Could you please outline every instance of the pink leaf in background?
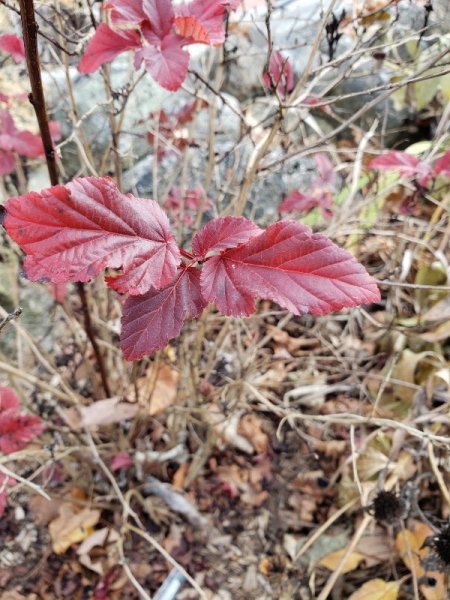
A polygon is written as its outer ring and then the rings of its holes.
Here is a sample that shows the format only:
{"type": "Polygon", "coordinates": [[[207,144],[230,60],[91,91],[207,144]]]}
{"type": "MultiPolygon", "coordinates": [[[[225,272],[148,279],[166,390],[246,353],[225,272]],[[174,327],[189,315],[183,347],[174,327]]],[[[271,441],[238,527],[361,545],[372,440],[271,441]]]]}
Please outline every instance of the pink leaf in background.
{"type": "Polygon", "coordinates": [[[243,243],[247,242],[254,237],[264,232],[252,222],[243,217],[233,217],[231,216],[218,218],[210,221],[194,236],[192,243],[192,249],[196,258],[203,260],[209,252],[217,252],[236,247],[243,243]]]}
{"type": "Polygon", "coordinates": [[[294,88],[294,76],[292,68],[287,58],[285,58],[279,51],[275,51],[270,54],[269,70],[264,72],[263,76],[263,80],[265,87],[271,90],[274,86],[282,98],[283,98],[294,88]]]}
{"type": "Polygon", "coordinates": [[[445,154],[436,160],[433,170],[435,174],[440,174],[445,177],[450,177],[450,151],[447,151],[445,154]]]}
{"type": "Polygon", "coordinates": [[[26,445],[36,437],[41,434],[45,427],[38,416],[19,414],[20,404],[18,399],[15,394],[10,388],[0,387],[0,452],[7,454],[23,449],[26,445]]]}
{"type": "Polygon", "coordinates": [[[110,467],[113,472],[125,468],[127,468],[133,464],[133,460],[127,452],[118,452],[113,458],[110,467]]]}
{"type": "Polygon", "coordinates": [[[15,156],[11,152],[5,151],[0,148],[0,177],[11,173],[15,171],[16,165],[16,161],[15,156]]]}
{"type": "Polygon", "coordinates": [[[280,213],[284,213],[299,212],[307,214],[316,207],[320,208],[323,216],[327,218],[331,216],[331,209],[333,201],[333,198],[331,194],[325,191],[319,190],[314,193],[307,193],[305,194],[298,190],[294,190],[284,199],[280,205],[279,210],[280,213]]]}
{"type": "Polygon", "coordinates": [[[91,73],[95,71],[102,65],[111,61],[120,54],[129,50],[141,47],[141,40],[137,31],[131,30],[112,30],[106,23],[101,23],[89,43],[81,59],[78,70],[82,73],[91,73]]]}
{"type": "Polygon", "coordinates": [[[310,313],[320,315],[346,307],[352,307],[360,304],[379,301],[380,296],[376,283],[350,253],[338,247],[322,235],[314,234],[306,227],[294,221],[281,221],[270,226],[261,234],[240,247],[226,250],[206,262],[202,269],[201,284],[203,296],[209,302],[214,302],[222,313],[228,315],[250,315],[255,311],[255,297],[272,300],[295,314],[310,313]]]}
{"type": "Polygon", "coordinates": [[[175,91],[180,87],[186,76],[189,63],[189,53],[183,50],[181,38],[172,34],[163,39],[159,47],[151,45],[143,48],[136,53],[135,62],[136,68],[143,61],[146,69],[157,83],[169,91],[175,91]]]}
{"type": "Polygon", "coordinates": [[[152,289],[144,295],[128,298],[124,305],[122,321],[121,346],[124,355],[127,360],[136,360],[164,347],[168,341],[179,334],[186,318],[194,318],[198,316],[206,305],[200,291],[200,270],[194,267],[182,266],[174,280],[165,288],[158,291],[152,289]]]}
{"type": "Polygon", "coordinates": [[[320,182],[321,185],[332,185],[336,179],[336,175],[334,166],[325,153],[317,153],[314,157],[316,163],[318,174],[317,181],[313,182],[317,185],[320,182]]]}
{"type": "Polygon", "coordinates": [[[74,180],[65,186],[55,186],[40,193],[32,192],[21,197],[8,200],[6,204],[7,213],[4,224],[9,234],[23,249],[28,255],[25,261],[25,270],[31,280],[46,279],[54,283],[73,281],[90,281],[106,268],[123,268],[123,275],[107,279],[108,284],[116,291],[142,295],[152,287],[159,288],[168,284],[174,278],[180,259],[179,251],[172,234],[167,217],[156,202],[121,194],[110,178],[87,177],[74,180]]]}
{"type": "Polygon", "coordinates": [[[402,177],[417,177],[419,182],[423,185],[427,184],[432,174],[431,167],[426,163],[409,153],[400,151],[391,150],[370,161],[369,168],[385,171],[397,171],[402,177]]]}
{"type": "Polygon", "coordinates": [[[0,37],[0,50],[10,54],[17,64],[25,59],[25,55],[24,44],[23,39],[13,34],[2,34],[0,37]]]}

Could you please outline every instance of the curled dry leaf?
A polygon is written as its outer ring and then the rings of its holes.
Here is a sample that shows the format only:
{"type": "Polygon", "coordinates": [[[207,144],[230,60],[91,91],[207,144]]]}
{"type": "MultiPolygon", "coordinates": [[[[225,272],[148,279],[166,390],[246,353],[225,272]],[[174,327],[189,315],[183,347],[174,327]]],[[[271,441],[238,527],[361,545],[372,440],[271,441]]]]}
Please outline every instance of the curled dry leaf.
{"type": "Polygon", "coordinates": [[[77,513],[71,504],[66,503],[61,506],[59,512],[59,516],[50,523],[49,527],[49,531],[52,541],[53,551],[57,554],[63,554],[74,544],[81,542],[90,536],[93,532],[94,526],[98,523],[100,516],[100,511],[86,508],[77,513]]]}
{"type": "Polygon", "coordinates": [[[355,592],[350,596],[349,600],[397,600],[400,587],[400,582],[387,582],[379,578],[370,580],[365,583],[355,592]]]}
{"type": "MultiPolygon", "coordinates": [[[[153,369],[149,369],[144,377],[138,379],[137,386],[139,396],[139,400],[145,414],[152,416],[156,416],[162,413],[175,403],[179,378],[179,372],[172,368],[166,364],[161,363],[155,376],[153,369]]],[[[131,385],[128,391],[127,397],[131,400],[135,400],[136,396],[135,390],[135,386],[131,385]]]]}
{"type": "Polygon", "coordinates": [[[95,402],[88,406],[74,407],[61,412],[69,426],[74,429],[89,428],[117,423],[134,417],[138,411],[138,407],[137,403],[124,402],[119,398],[111,398],[95,402]]]}
{"type": "MultiPolygon", "coordinates": [[[[335,571],[341,561],[347,550],[344,548],[328,554],[320,560],[319,565],[323,566],[331,571],[335,571]]],[[[345,561],[343,566],[340,572],[344,574],[354,570],[358,567],[361,561],[364,560],[364,555],[357,552],[352,552],[345,561]]]]}
{"type": "Polygon", "coordinates": [[[254,414],[248,413],[241,418],[238,428],[238,433],[245,437],[252,445],[255,451],[259,454],[267,452],[269,442],[268,435],[263,431],[261,418],[254,414]]]}

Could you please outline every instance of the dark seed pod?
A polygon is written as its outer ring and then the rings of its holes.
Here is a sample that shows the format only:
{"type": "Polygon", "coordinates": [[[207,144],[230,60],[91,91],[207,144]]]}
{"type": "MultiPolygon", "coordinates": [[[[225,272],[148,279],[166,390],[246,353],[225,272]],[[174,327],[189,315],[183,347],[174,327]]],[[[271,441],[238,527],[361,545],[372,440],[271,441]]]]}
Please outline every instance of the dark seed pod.
{"type": "Polygon", "coordinates": [[[377,522],[390,525],[406,517],[407,511],[406,501],[393,491],[386,491],[382,490],[377,494],[368,510],[373,515],[377,522]]]}
{"type": "Polygon", "coordinates": [[[448,567],[450,567],[450,524],[447,524],[432,540],[432,547],[442,562],[444,564],[448,567]]]}

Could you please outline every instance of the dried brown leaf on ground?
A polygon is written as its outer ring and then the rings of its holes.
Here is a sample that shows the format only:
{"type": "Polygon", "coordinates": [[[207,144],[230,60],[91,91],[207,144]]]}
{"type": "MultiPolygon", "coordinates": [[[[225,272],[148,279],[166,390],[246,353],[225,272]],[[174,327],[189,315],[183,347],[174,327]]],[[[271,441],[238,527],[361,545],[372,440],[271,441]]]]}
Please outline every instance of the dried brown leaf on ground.
{"type": "Polygon", "coordinates": [[[99,510],[85,508],[78,511],[71,503],[64,503],[59,510],[59,516],[50,522],[49,527],[49,531],[52,541],[52,545],[53,549],[56,554],[64,554],[72,545],[82,542],[93,534],[95,525],[99,522],[101,512],[99,510]]]}
{"type": "Polygon", "coordinates": [[[348,600],[397,600],[399,594],[400,586],[399,582],[387,582],[381,579],[372,579],[363,584],[360,588],[351,595],[348,600]]]}

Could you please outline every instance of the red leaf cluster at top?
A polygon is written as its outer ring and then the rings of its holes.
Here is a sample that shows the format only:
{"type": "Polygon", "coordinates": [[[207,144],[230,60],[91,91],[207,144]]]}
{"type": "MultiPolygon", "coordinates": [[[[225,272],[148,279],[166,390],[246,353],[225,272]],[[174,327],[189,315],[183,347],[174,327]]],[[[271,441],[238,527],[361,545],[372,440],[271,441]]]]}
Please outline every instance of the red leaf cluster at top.
{"type": "Polygon", "coordinates": [[[190,44],[199,43],[215,46],[221,45],[225,38],[224,20],[228,12],[236,8],[239,3],[235,0],[193,0],[187,4],[172,5],[172,0],[109,0],[105,7],[111,10],[112,28],[105,23],[100,24],[86,49],[78,69],[83,73],[92,73],[103,64],[111,61],[120,54],[129,50],[135,50],[135,67],[138,68],[143,62],[146,69],[159,85],[171,91],[177,90],[183,82],[187,73],[189,61],[189,54],[184,48],[190,44]]]}
{"type": "Polygon", "coordinates": [[[4,224],[9,234],[26,252],[25,271],[30,279],[61,283],[71,281],[90,281],[106,268],[123,269],[120,275],[106,278],[108,285],[120,293],[128,293],[122,320],[121,346],[127,359],[134,360],[161,348],[180,332],[185,318],[196,318],[208,303],[214,302],[225,315],[248,316],[254,312],[256,298],[269,299],[296,314],[310,313],[320,315],[336,310],[379,300],[379,292],[375,282],[353,256],[322,235],[312,233],[309,228],[294,221],[280,221],[263,230],[244,217],[225,217],[213,219],[193,237],[191,253],[178,248],[165,214],[156,202],[122,194],[109,178],[86,177],[75,180],[65,186],[55,186],[40,193],[31,193],[7,201],[4,224]]]}

